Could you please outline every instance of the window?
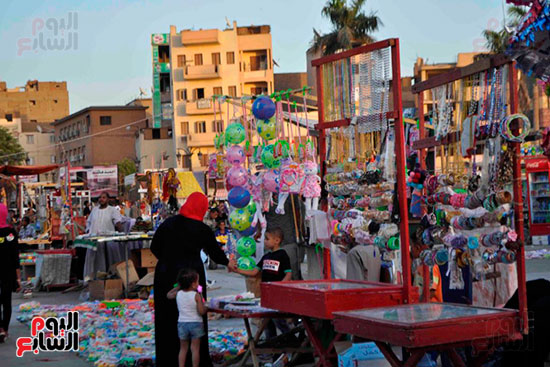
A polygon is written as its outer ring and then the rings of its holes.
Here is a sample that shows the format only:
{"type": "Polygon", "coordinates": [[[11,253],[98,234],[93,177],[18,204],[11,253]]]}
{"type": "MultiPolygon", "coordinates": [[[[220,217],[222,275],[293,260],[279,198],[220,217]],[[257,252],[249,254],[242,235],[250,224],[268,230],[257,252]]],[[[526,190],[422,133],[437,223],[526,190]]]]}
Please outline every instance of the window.
{"type": "Polygon", "coordinates": [[[194,63],[196,66],[201,65],[203,65],[203,61],[202,54],[195,54],[194,57],[194,63]]]}
{"type": "Polygon", "coordinates": [[[152,139],[161,139],[161,132],[159,128],[156,128],[152,129],[152,139]]]}
{"type": "Polygon", "coordinates": [[[158,46],[159,60],[160,63],[169,63],[170,61],[170,57],[169,46],[167,45],[161,45],[163,46],[158,46]]]}
{"type": "Polygon", "coordinates": [[[38,121],[34,119],[31,119],[30,121],[31,123],[35,123],[38,121]]]}
{"type": "Polygon", "coordinates": [[[168,73],[160,73],[159,77],[160,81],[160,91],[161,93],[170,92],[170,74],[168,73]]]}
{"type": "Polygon", "coordinates": [[[193,90],[194,95],[193,96],[193,100],[197,100],[202,99],[205,97],[204,92],[204,88],[198,88],[193,90]]]}
{"type": "Polygon", "coordinates": [[[180,89],[176,91],[177,100],[182,101],[187,101],[187,89],[180,89]]]}
{"type": "Polygon", "coordinates": [[[100,125],[111,125],[111,116],[100,116],[100,125]]]}
{"type": "Polygon", "coordinates": [[[5,114],[5,119],[9,122],[13,121],[13,114],[5,114]]]}
{"type": "Polygon", "coordinates": [[[55,135],[51,134],[53,135],[50,135],[50,143],[53,143],[51,144],[55,143],[55,135]]]}
{"type": "Polygon", "coordinates": [[[36,105],[36,101],[34,100],[29,100],[30,105],[36,105]]]}
{"type": "Polygon", "coordinates": [[[209,155],[207,154],[201,154],[199,158],[200,164],[204,167],[209,165],[209,155]]]}
{"type": "Polygon", "coordinates": [[[260,95],[267,92],[267,88],[263,87],[252,87],[251,89],[251,93],[254,95],[260,95]]]}
{"type": "Polygon", "coordinates": [[[186,61],[186,56],[184,55],[178,55],[177,58],[177,67],[185,67],[186,61]]]}
{"type": "Polygon", "coordinates": [[[195,133],[206,133],[206,122],[204,121],[199,121],[195,122],[195,133]]]}
{"type": "Polygon", "coordinates": [[[229,96],[233,97],[237,97],[237,91],[236,86],[229,86],[228,88],[228,92],[229,96]]]}
{"type": "Polygon", "coordinates": [[[57,101],[59,100],[55,99],[52,101],[56,104],[59,102],[57,101]]]}
{"type": "Polygon", "coordinates": [[[211,54],[212,58],[212,64],[215,65],[220,65],[221,63],[221,57],[220,53],[213,53],[211,54]]]}
{"type": "Polygon", "coordinates": [[[52,163],[56,163],[56,159],[55,155],[51,155],[50,158],[50,162],[52,163]]]}
{"type": "Polygon", "coordinates": [[[235,64],[235,56],[234,52],[227,52],[226,55],[226,60],[227,64],[235,64]]]}
{"type": "Polygon", "coordinates": [[[180,126],[181,130],[180,134],[183,135],[188,135],[189,133],[189,122],[187,121],[183,121],[180,126]]]}
{"type": "Polygon", "coordinates": [[[27,144],[34,144],[34,135],[26,135],[26,140],[27,144]]]}
{"type": "Polygon", "coordinates": [[[28,157],[27,159],[28,165],[34,165],[35,162],[34,157],[28,157]]]}
{"type": "Polygon", "coordinates": [[[223,95],[223,91],[222,87],[214,87],[213,90],[213,94],[216,95],[223,95]]]}
{"type": "Polygon", "coordinates": [[[218,133],[223,132],[223,121],[221,120],[215,121],[217,120],[213,121],[212,122],[212,131],[218,133]]]}

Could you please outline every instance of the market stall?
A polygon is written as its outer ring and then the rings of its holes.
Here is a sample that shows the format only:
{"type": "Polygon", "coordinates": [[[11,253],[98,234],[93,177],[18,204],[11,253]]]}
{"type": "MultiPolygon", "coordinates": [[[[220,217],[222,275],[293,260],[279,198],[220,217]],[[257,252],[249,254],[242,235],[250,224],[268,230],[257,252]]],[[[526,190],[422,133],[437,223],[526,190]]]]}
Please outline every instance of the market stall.
{"type": "MultiPolygon", "coordinates": [[[[434,149],[437,162],[432,172],[422,172],[427,177],[415,192],[421,199],[421,214],[427,213],[421,236],[425,249],[419,256],[420,263],[432,271],[439,266],[448,265],[451,279],[450,287],[457,289],[464,288],[461,269],[468,266],[479,282],[481,299],[473,299],[474,305],[457,305],[445,303],[430,303],[336,313],[335,324],[336,330],[374,340],[392,366],[415,366],[427,350],[447,352],[456,366],[480,366],[494,347],[502,343],[521,339],[528,331],[525,285],[525,263],[523,243],[523,217],[520,145],[531,127],[524,116],[517,114],[517,74],[513,62],[501,56],[493,56],[463,68],[456,69],[416,84],[412,91],[418,94],[419,105],[423,107],[424,91],[431,91],[435,103],[432,121],[435,128],[434,136],[426,137],[424,129],[424,114],[420,113],[420,138],[413,144],[413,148],[419,150],[419,171],[425,171],[426,149],[434,149]],[[519,310],[511,310],[493,307],[480,307],[487,298],[503,298],[503,304],[515,289],[509,290],[501,282],[499,288],[484,289],[484,281],[491,272],[492,279],[508,276],[515,263],[517,267],[517,283],[519,299],[519,310]],[[480,353],[466,363],[458,355],[455,349],[470,345],[480,353]],[[401,362],[392,351],[390,345],[404,346],[410,353],[410,357],[401,362]],[[502,271],[494,271],[500,264],[502,271]]],[[[431,285],[424,288],[425,292],[430,292],[431,285]]]]}

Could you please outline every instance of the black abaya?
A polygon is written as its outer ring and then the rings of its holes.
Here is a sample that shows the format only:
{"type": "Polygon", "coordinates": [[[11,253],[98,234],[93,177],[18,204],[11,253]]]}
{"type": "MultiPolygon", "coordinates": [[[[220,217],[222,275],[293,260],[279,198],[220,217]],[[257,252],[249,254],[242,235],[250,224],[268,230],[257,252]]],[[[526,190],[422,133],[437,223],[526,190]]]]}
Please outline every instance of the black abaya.
{"type": "MultiPolygon", "coordinates": [[[[168,299],[166,295],[173,287],[176,282],[179,271],[185,268],[191,268],[199,273],[199,282],[203,289],[203,295],[206,300],[206,281],[203,264],[200,253],[203,248],[216,263],[227,265],[228,260],[216,241],[214,234],[206,224],[180,215],[176,215],[165,220],[156,231],[151,246],[151,250],[158,260],[155,271],[154,288],[155,318],[156,367],[173,367],[178,366],[179,341],[177,330],[178,311],[176,301],[168,299]]],[[[200,366],[212,366],[208,346],[208,332],[207,315],[203,317],[206,335],[201,339],[200,366]]],[[[189,356],[187,360],[191,366],[191,357],[189,356]]]]}

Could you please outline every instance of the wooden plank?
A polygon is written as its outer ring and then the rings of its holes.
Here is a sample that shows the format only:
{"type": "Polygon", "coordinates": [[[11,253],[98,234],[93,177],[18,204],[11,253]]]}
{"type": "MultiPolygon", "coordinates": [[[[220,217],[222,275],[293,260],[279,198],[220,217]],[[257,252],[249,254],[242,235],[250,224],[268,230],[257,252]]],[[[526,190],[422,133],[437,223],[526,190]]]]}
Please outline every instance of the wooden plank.
{"type": "Polygon", "coordinates": [[[395,44],[395,39],[392,38],[377,42],[365,45],[342,52],[326,56],[313,60],[312,59],[311,65],[315,67],[327,63],[336,61],[354,56],[363,53],[368,53],[380,49],[392,46],[395,44]]]}

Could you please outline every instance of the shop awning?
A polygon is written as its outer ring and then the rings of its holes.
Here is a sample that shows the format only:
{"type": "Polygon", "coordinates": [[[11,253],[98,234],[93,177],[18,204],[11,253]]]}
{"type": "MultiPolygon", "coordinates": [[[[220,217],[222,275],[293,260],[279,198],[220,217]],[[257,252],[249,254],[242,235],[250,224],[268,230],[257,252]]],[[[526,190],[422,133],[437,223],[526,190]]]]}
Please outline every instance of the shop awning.
{"type": "Polygon", "coordinates": [[[0,173],[8,176],[21,175],[31,175],[40,174],[54,170],[60,166],[56,165],[30,166],[23,166],[5,165],[0,167],[0,173]]]}

